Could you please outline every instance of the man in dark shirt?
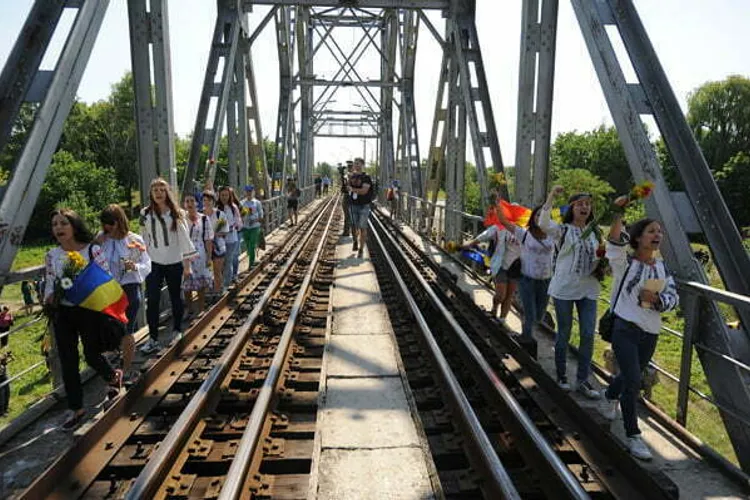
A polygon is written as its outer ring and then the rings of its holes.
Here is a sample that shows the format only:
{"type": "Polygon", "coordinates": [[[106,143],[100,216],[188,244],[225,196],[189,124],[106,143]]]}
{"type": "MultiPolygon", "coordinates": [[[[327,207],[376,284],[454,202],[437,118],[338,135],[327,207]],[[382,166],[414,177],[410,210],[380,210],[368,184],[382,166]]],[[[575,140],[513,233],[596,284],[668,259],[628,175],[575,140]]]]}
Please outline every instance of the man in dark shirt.
{"type": "Polygon", "coordinates": [[[372,180],[367,174],[363,172],[364,161],[361,157],[354,160],[353,168],[348,180],[349,190],[349,200],[351,215],[351,222],[353,237],[353,250],[358,251],[357,257],[362,258],[367,236],[367,225],[370,212],[370,204],[372,200],[372,180]]]}

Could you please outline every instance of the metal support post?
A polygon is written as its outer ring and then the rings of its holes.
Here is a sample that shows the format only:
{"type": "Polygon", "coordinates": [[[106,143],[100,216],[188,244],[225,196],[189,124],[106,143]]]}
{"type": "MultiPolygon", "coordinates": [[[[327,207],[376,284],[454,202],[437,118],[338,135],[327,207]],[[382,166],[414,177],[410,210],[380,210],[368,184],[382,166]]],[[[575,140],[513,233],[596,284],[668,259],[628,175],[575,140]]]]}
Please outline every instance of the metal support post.
{"type": "Polygon", "coordinates": [[[157,176],[163,177],[169,182],[173,189],[177,190],[177,178],[175,156],[170,46],[167,4],[166,0],[152,0],[148,12],[146,0],[128,0],[131,55],[135,102],[135,118],[137,134],[137,144],[140,172],[140,184],[141,200],[148,200],[150,182],[157,176]]]}
{"type": "Polygon", "coordinates": [[[459,87],[465,83],[460,78],[460,71],[458,62],[455,58],[451,58],[448,73],[449,88],[448,99],[448,104],[446,160],[446,198],[444,216],[445,236],[448,241],[460,241],[461,221],[460,213],[464,207],[464,192],[465,180],[467,119],[466,102],[463,95],[463,90],[459,87]]]}
{"type": "MultiPolygon", "coordinates": [[[[242,11],[238,0],[217,0],[217,15],[207,67],[191,144],[189,159],[183,184],[183,193],[192,193],[194,189],[199,165],[201,161],[204,145],[208,147],[208,159],[216,159],[222,131],[229,94],[235,71],[235,61],[242,25],[241,19],[242,11]],[[211,128],[207,128],[210,110],[214,111],[211,117],[211,128]],[[217,76],[220,60],[223,62],[218,81],[217,76]]],[[[214,168],[207,168],[203,181],[213,183],[215,174],[214,168]]]]}
{"type": "Polygon", "coordinates": [[[522,10],[522,23],[516,149],[515,174],[515,194],[517,202],[531,206],[541,204],[545,198],[548,182],[550,139],[555,58],[558,0],[524,0],[522,10]],[[541,10],[541,21],[537,20],[541,10]]]}
{"type": "Polygon", "coordinates": [[[62,133],[63,125],[73,104],[79,84],[109,4],[108,0],[83,0],[80,6],[50,81],[49,86],[36,114],[34,123],[8,182],[7,187],[0,203],[0,285],[5,279],[20,246],[30,217],[36,204],[46,173],[62,133]]]}
{"type": "Polygon", "coordinates": [[[227,126],[228,148],[228,181],[230,186],[238,189],[247,182],[248,158],[247,122],[245,96],[245,66],[243,54],[239,52],[235,59],[234,73],[227,108],[227,126]]]}
{"type": "Polygon", "coordinates": [[[403,172],[408,178],[408,187],[409,193],[422,198],[423,188],[416,122],[416,111],[414,105],[414,77],[416,54],[420,19],[416,12],[406,10],[401,12],[401,60],[402,64],[401,95],[401,131],[404,135],[402,139],[402,167],[407,171],[403,172]]]}
{"type": "MultiPolygon", "coordinates": [[[[662,175],[661,167],[639,115],[653,114],[662,134],[679,166],[679,170],[721,270],[730,290],[747,295],[749,290],[744,285],[750,277],[746,254],[733,246],[739,239],[730,217],[695,141],[691,134],[675,97],[631,2],[627,0],[592,2],[573,0],[573,7],[624,148],[627,159],[636,181],[651,180],[656,186],[653,194],[646,203],[648,213],[662,222],[668,238],[662,245],[662,252],[672,272],[685,281],[709,283],[702,269],[695,259],[662,175]],[[627,83],[605,27],[614,24],[619,30],[640,82],[635,84],[627,83]]],[[[698,351],[709,385],[717,401],[745,418],[749,418],[750,394],[748,377],[737,367],[702,351],[698,351]]],[[[738,351],[748,352],[747,337],[730,336],[716,303],[710,303],[700,315],[701,342],[716,351],[735,357],[738,351]]],[[[745,470],[750,470],[750,429],[727,412],[720,412],[740,463],[745,470]]],[[[746,312],[737,311],[745,324],[746,312]]]]}
{"type": "Polygon", "coordinates": [[[685,313],[685,326],[683,332],[682,346],[677,399],[676,408],[676,419],[679,424],[686,428],[688,410],[689,394],[689,390],[691,379],[691,372],[693,356],[693,348],[694,340],[697,336],[700,323],[701,308],[704,307],[704,301],[700,296],[693,294],[682,295],[682,309],[685,313]]]}
{"type": "Polygon", "coordinates": [[[438,199],[438,195],[446,167],[445,160],[445,153],[448,134],[447,120],[449,115],[448,104],[448,97],[450,92],[449,71],[451,63],[451,51],[444,47],[438,86],[438,90],[433,121],[427,165],[427,172],[425,186],[425,197],[430,196],[430,201],[427,227],[431,229],[438,199]]]}
{"type": "MultiPolygon", "coordinates": [[[[488,192],[487,171],[490,166],[495,173],[503,173],[503,163],[492,110],[475,21],[475,0],[452,0],[452,17],[449,21],[451,41],[453,43],[459,67],[461,80],[460,87],[464,97],[469,129],[471,136],[481,193],[482,207],[487,206],[489,198],[488,192]]],[[[508,199],[507,186],[502,185],[499,194],[508,199]]]]}
{"type": "Polygon", "coordinates": [[[247,83],[246,106],[247,133],[250,164],[250,177],[256,188],[256,192],[260,193],[261,185],[263,188],[263,197],[270,197],[271,189],[271,177],[267,163],[261,124],[255,80],[255,73],[252,58],[250,42],[248,38],[243,44],[246,85],[247,83]]]}
{"type": "MultiPolygon", "coordinates": [[[[394,97],[392,85],[381,88],[381,116],[378,124],[379,148],[379,166],[384,187],[389,186],[395,177],[393,130],[392,126],[394,97]]],[[[381,78],[384,82],[395,83],[395,75],[396,53],[398,41],[398,14],[393,8],[383,12],[384,22],[382,32],[382,46],[386,56],[381,59],[381,78]]]]}
{"type": "Polygon", "coordinates": [[[291,9],[287,7],[279,7],[276,12],[275,17],[279,66],[279,77],[280,87],[275,144],[275,155],[272,175],[274,183],[279,178],[282,192],[286,174],[287,159],[290,154],[291,143],[290,130],[294,120],[292,96],[293,87],[294,39],[293,32],[290,28],[291,16],[291,9]]]}
{"type": "MultiPolygon", "coordinates": [[[[299,187],[304,187],[312,184],[312,174],[313,166],[312,161],[313,145],[312,116],[313,90],[312,86],[301,87],[300,106],[300,132],[298,156],[298,181],[299,187]]],[[[299,62],[299,73],[301,79],[313,78],[312,29],[310,22],[310,7],[297,7],[296,24],[296,30],[297,50],[299,62]]]]}

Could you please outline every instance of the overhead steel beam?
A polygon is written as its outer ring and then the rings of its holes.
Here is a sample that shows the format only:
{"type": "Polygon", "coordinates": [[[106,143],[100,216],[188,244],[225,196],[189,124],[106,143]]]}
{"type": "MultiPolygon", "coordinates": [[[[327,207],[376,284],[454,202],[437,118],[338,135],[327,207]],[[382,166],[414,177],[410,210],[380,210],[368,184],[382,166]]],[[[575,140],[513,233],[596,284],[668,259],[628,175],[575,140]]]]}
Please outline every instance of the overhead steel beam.
{"type": "Polygon", "coordinates": [[[23,240],[27,225],[37,201],[43,182],[62,133],[63,125],[73,104],[83,74],[109,4],[109,0],[81,0],[78,11],[52,76],[48,90],[37,111],[32,128],[26,139],[23,149],[9,180],[0,205],[0,286],[4,283],[12,263],[23,240]]]}
{"type": "MultiPolygon", "coordinates": [[[[654,194],[645,201],[648,213],[662,223],[668,236],[661,249],[671,271],[682,280],[709,284],[701,265],[694,259],[691,247],[663,177],[660,164],[641,118],[642,114],[652,114],[678,165],[678,170],[683,180],[722,274],[730,291],[748,296],[747,281],[750,277],[747,254],[741,249],[739,237],[730,215],[718,191],[645,31],[631,0],[606,0],[594,3],[584,0],[573,0],[572,4],[626,155],[631,170],[636,181],[650,180],[655,183],[654,194]],[[627,83],[606,29],[607,25],[617,27],[639,81],[636,85],[627,83]]],[[[719,404],[732,411],[719,410],[739,461],[745,471],[750,471],[750,430],[741,420],[750,420],[750,378],[736,366],[703,350],[697,350],[713,395],[719,404]]],[[[691,329],[692,338],[714,350],[748,363],[747,354],[750,350],[750,343],[745,335],[730,334],[715,302],[704,301],[697,319],[699,328],[691,329]]],[[[747,311],[737,310],[746,327],[747,311]]],[[[695,303],[694,296],[685,302],[695,303]]]]}
{"type": "MultiPolygon", "coordinates": [[[[201,160],[204,146],[208,147],[208,160],[217,158],[219,144],[224,124],[225,113],[235,69],[235,62],[242,26],[240,5],[238,0],[217,0],[217,16],[198,111],[191,144],[190,154],[183,184],[183,194],[194,192],[199,163],[201,160]],[[216,78],[220,62],[223,62],[218,82],[216,78]],[[211,118],[211,128],[207,128],[211,107],[213,111],[211,118]]],[[[215,174],[215,164],[208,164],[204,176],[204,181],[213,183],[215,174]]]]}
{"type": "Polygon", "coordinates": [[[515,171],[515,194],[517,202],[531,206],[541,204],[546,197],[548,180],[554,74],[558,4],[559,0],[524,0],[522,8],[522,23],[517,124],[515,171]]]}
{"type": "Polygon", "coordinates": [[[349,5],[353,3],[356,7],[364,9],[428,9],[443,10],[449,8],[450,4],[450,0],[356,0],[356,2],[343,2],[340,0],[246,0],[253,5],[303,6],[314,7],[341,7],[349,5]]]}
{"type": "Polygon", "coordinates": [[[167,4],[167,0],[150,0],[150,11],[145,0],[128,0],[131,62],[133,78],[135,105],[135,120],[136,126],[141,200],[148,200],[150,183],[157,175],[165,178],[175,191],[177,187],[177,175],[175,156],[170,45],[167,4]]]}

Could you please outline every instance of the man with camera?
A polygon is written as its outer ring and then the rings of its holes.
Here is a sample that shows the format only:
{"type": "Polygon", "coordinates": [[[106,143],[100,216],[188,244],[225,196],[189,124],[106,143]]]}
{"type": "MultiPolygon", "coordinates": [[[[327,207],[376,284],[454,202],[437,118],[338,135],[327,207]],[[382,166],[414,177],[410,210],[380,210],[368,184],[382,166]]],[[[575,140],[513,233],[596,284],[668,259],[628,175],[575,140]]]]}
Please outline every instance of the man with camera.
{"type": "Polygon", "coordinates": [[[353,250],[358,251],[357,257],[362,258],[367,235],[367,225],[370,212],[370,204],[372,200],[372,179],[363,171],[364,161],[362,158],[355,158],[352,171],[348,178],[349,192],[350,193],[349,200],[351,215],[351,223],[353,239],[353,250]]]}

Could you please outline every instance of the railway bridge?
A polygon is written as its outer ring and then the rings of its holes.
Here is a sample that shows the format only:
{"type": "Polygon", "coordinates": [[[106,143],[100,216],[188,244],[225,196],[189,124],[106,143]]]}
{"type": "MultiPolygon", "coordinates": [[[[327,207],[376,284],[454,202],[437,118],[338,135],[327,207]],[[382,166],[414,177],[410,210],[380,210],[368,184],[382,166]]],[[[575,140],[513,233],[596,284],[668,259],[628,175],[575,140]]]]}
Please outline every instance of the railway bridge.
{"type": "MultiPolygon", "coordinates": [[[[485,69],[492,61],[477,32],[476,0],[217,0],[215,24],[186,165],[176,162],[173,87],[181,81],[172,71],[168,7],[179,8],[178,1],[127,0],[140,199],[148,199],[150,181],[159,175],[184,195],[221,177],[235,189],[253,183],[262,194],[268,245],[253,268],[243,262],[239,280],[191,320],[183,336],[172,338],[157,354],[135,358],[141,377],[119,397],[101,405],[102,385],[93,378],[86,384],[87,420],[74,434],[60,430],[63,390],[58,388],[0,430],[0,496],[34,498],[661,498],[746,497],[750,467],[750,260],[632,0],[570,0],[576,20],[618,133],[634,180],[654,183],[654,194],[645,201],[648,214],[664,223],[663,257],[677,279],[685,330],[662,332],[678,348],[676,359],[654,358],[651,368],[661,381],[640,400],[638,413],[655,460],[644,464],[628,454],[621,431],[602,417],[600,404],[562,390],[554,380],[553,315],[534,332],[536,345],[519,344],[520,307],[502,324],[487,313],[493,292],[485,276],[447,250],[481,231],[483,218],[465,212],[466,160],[474,161],[483,210],[499,195],[525,206],[539,205],[547,195],[559,0],[522,0],[513,190],[492,180],[505,172],[485,69]],[[358,257],[345,230],[343,198],[337,191],[318,197],[313,182],[317,138],[376,140],[371,173],[376,189],[365,254],[358,257]],[[277,42],[279,91],[272,157],[265,154],[258,80],[267,75],[252,62],[257,39],[271,29],[277,42]],[[441,51],[430,141],[420,149],[415,103],[415,72],[419,40],[432,37],[441,51]],[[670,192],[644,122],[654,121],[684,186],[684,192],[670,192]],[[724,284],[712,288],[687,235],[702,234],[724,284]],[[283,184],[293,177],[301,188],[300,224],[288,224],[283,184]],[[396,203],[386,203],[384,189],[397,179],[403,189],[396,203]],[[729,327],[719,305],[731,308],[739,322],[729,327]],[[227,165],[217,164],[223,136],[227,136],[227,165]],[[625,63],[637,78],[625,78],[625,63]]],[[[11,270],[103,22],[110,0],[35,0],[0,75],[0,151],[7,151],[26,105],[34,114],[0,193],[0,286],[40,276],[40,267],[11,270]],[[53,70],[40,68],[53,39],[65,39],[53,70]]],[[[42,359],[1,384],[7,385],[45,369],[42,359]]],[[[613,367],[596,363],[594,385],[605,387],[613,367]]],[[[38,319],[10,330],[12,339],[38,319]]]]}

